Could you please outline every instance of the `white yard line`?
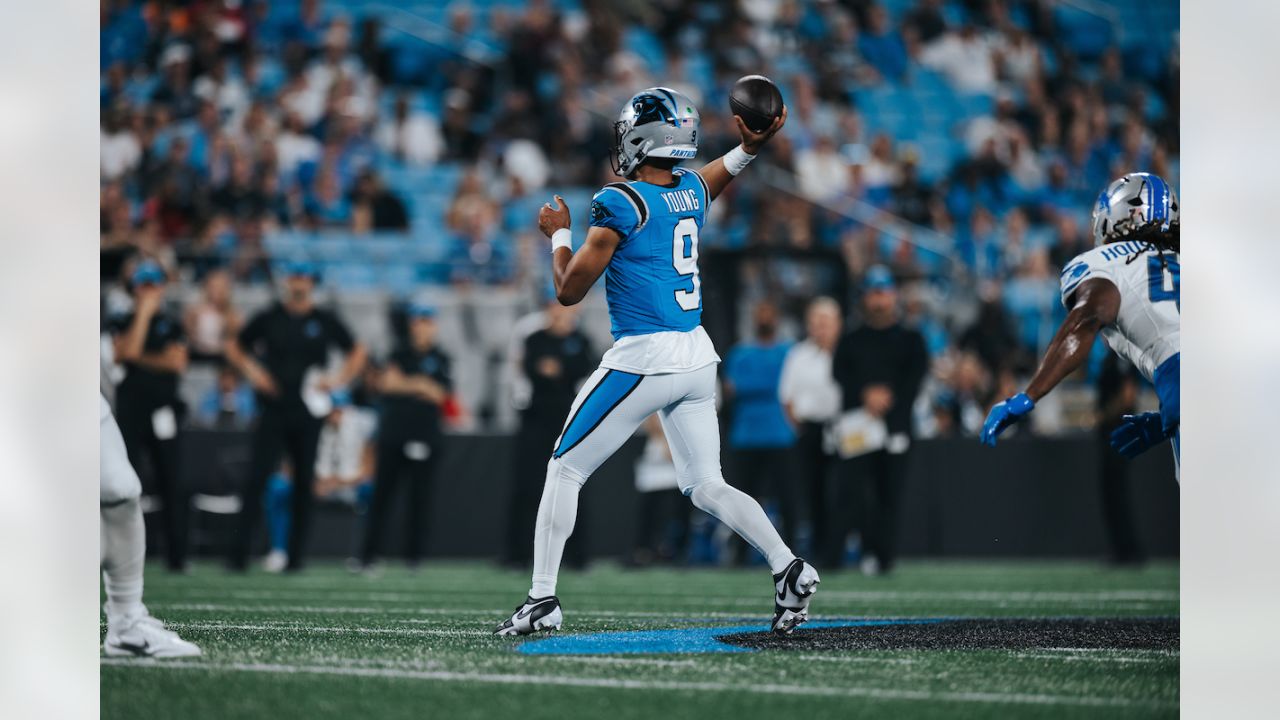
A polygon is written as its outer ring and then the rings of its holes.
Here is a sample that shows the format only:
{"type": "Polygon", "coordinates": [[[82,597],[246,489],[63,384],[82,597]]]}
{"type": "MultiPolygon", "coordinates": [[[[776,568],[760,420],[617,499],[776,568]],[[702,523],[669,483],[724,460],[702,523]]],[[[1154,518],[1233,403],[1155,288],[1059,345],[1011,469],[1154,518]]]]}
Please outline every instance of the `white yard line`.
{"type": "Polygon", "coordinates": [[[376,628],[308,625],[284,622],[276,623],[248,623],[198,622],[165,622],[166,626],[173,629],[234,630],[257,632],[282,630],[332,634],[382,635],[397,636],[485,636],[493,634],[488,630],[478,629],[474,630],[431,628],[376,628]]]}
{"type": "Polygon", "coordinates": [[[854,656],[833,654],[829,655],[819,654],[799,654],[794,656],[797,660],[808,662],[853,663],[888,664],[901,665],[915,664],[917,660],[906,658],[881,658],[862,656],[854,656]]]}
{"type": "Polygon", "coordinates": [[[180,670],[202,670],[208,672],[241,672],[326,675],[421,680],[427,681],[582,687],[612,689],[747,693],[769,695],[852,697],[887,700],[1029,705],[1176,709],[1177,704],[1154,701],[1143,701],[1112,697],[985,692],[940,692],[863,687],[837,687],[766,684],[744,684],[575,677],[445,671],[428,671],[324,665],[296,665],[253,663],[228,663],[222,664],[182,661],[130,660],[103,658],[101,664],[180,670]]]}
{"type": "MultiPolygon", "coordinates": [[[[461,615],[509,615],[512,608],[469,608],[463,609],[374,607],[257,604],[251,605],[211,603],[148,603],[148,608],[190,611],[262,613],[267,614],[281,612],[308,612],[328,614],[386,614],[454,616],[461,615]]],[[[762,616],[747,616],[741,613],[707,611],[703,612],[693,612],[573,610],[571,615],[594,618],[688,618],[729,619],[750,621],[762,616]]],[[[424,622],[409,618],[408,622],[424,622]]]]}
{"type": "Polygon", "coordinates": [[[1089,655],[1080,655],[1056,653],[1016,652],[1009,654],[1013,657],[1025,659],[1042,659],[1069,662],[1082,662],[1097,663],[1102,662],[1120,664],[1144,664],[1166,662],[1172,660],[1176,661],[1176,657],[1154,657],[1110,656],[1093,654],[1089,655]]]}
{"type": "Polygon", "coordinates": [[[1179,593],[1175,590],[1126,590],[1075,592],[1051,591],[852,591],[830,590],[819,595],[831,599],[854,600],[956,600],[986,602],[1068,603],[1085,602],[1131,602],[1135,601],[1158,602],[1178,601],[1179,593]]]}
{"type": "MultiPolygon", "coordinates": [[[[1179,598],[1178,590],[1120,590],[1077,592],[1053,591],[897,591],[825,590],[819,596],[832,600],[877,602],[882,601],[913,601],[917,602],[956,601],[1031,604],[1053,603],[1176,602],[1179,598]]],[[[352,591],[349,586],[331,590],[315,587],[279,590],[229,590],[209,587],[208,591],[224,598],[259,600],[264,599],[315,599],[318,595],[331,600],[361,600],[373,602],[421,602],[425,598],[443,594],[447,591],[424,589],[417,591],[352,591]]],[[[741,604],[755,602],[754,598],[663,591],[656,589],[643,593],[647,597],[696,600],[700,602],[741,604]]],[[[613,593],[596,591],[583,594],[590,597],[636,597],[634,593],[613,593]]],[[[191,595],[199,598],[205,588],[190,587],[191,595]]],[[[475,591],[479,595],[497,594],[504,591],[475,591]]]]}

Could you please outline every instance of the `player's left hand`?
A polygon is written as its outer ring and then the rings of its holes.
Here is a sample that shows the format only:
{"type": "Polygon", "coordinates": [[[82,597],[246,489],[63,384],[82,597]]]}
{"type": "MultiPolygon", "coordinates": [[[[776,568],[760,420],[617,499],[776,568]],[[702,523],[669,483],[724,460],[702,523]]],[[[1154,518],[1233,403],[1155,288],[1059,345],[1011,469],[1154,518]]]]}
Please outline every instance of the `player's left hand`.
{"type": "Polygon", "coordinates": [[[554,195],[557,207],[552,207],[551,203],[545,203],[540,209],[538,217],[539,229],[549,238],[559,229],[570,228],[570,211],[560,195],[554,195]]]}
{"type": "Polygon", "coordinates": [[[769,141],[785,124],[788,114],[788,109],[784,104],[781,115],[766,129],[758,133],[750,130],[740,116],[734,115],[735,121],[742,140],[742,146],[744,151],[752,155],[757,154],[763,145],[769,141]]]}
{"type": "Polygon", "coordinates": [[[980,436],[980,441],[985,445],[995,448],[997,438],[1003,430],[1022,419],[1034,408],[1035,404],[1025,393],[1019,393],[993,406],[984,423],[980,436]]]}
{"type": "Polygon", "coordinates": [[[1155,411],[1136,415],[1124,415],[1121,424],[1110,434],[1110,445],[1125,458],[1132,459],[1167,439],[1160,414],[1155,411]]]}

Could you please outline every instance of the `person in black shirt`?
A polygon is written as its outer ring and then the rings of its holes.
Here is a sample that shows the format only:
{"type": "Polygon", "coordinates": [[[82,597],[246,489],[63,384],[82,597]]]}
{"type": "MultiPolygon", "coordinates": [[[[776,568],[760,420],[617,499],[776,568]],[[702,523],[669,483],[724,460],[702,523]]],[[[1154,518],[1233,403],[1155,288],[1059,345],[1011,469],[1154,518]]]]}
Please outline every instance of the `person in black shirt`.
{"type": "Polygon", "coordinates": [[[1114,353],[1108,352],[1103,362],[1097,384],[1097,403],[1098,421],[1095,430],[1100,461],[1101,500],[1104,521],[1110,546],[1108,561],[1117,565],[1140,565],[1145,558],[1136,535],[1130,488],[1130,462],[1110,446],[1110,435],[1123,421],[1123,415],[1136,413],[1140,374],[1135,367],[1114,353]]]}
{"type": "Polygon", "coordinates": [[[227,347],[228,360],[244,374],[257,393],[261,414],[254,430],[248,484],[243,495],[238,531],[230,547],[229,568],[240,571],[246,570],[250,547],[262,508],[262,498],[269,476],[277,469],[283,453],[288,452],[293,469],[292,520],[290,533],[287,570],[298,570],[303,567],[311,505],[317,444],[323,420],[329,412],[329,393],[350,383],[360,372],[367,356],[362,345],[355,342],[346,326],[333,312],[315,307],[313,293],[318,271],[310,262],[295,262],[289,266],[284,300],[255,315],[227,347]],[[346,353],[345,361],[336,376],[325,376],[322,369],[327,365],[330,349],[335,347],[346,353]]]}
{"type": "Polygon", "coordinates": [[[116,416],[125,444],[130,464],[141,469],[144,456],[150,460],[152,488],[161,498],[167,566],[172,571],[184,571],[186,558],[186,521],[188,500],[179,475],[179,428],[185,409],[178,395],[178,382],[188,365],[188,350],[181,322],[163,309],[167,273],[153,260],[143,260],[137,264],[129,280],[134,302],[134,311],[116,319],[111,328],[116,361],[124,365],[127,373],[116,390],[116,416]]]}
{"type": "MultiPolygon", "coordinates": [[[[513,456],[512,483],[504,564],[523,567],[532,562],[530,540],[534,533],[538,505],[545,479],[547,455],[554,446],[572,406],[579,384],[595,369],[593,352],[586,336],[578,329],[576,308],[553,301],[546,306],[546,325],[525,338],[521,366],[531,385],[531,396],[527,407],[522,410],[513,456]]],[[[566,552],[572,565],[585,565],[583,533],[577,532],[569,542],[566,552]]]]}
{"type": "Polygon", "coordinates": [[[841,388],[843,412],[862,409],[884,421],[888,436],[884,448],[842,460],[838,465],[835,510],[827,525],[833,532],[827,543],[828,565],[838,567],[842,564],[844,543],[852,519],[857,518],[863,541],[863,571],[869,574],[891,571],[895,558],[898,503],[906,472],[906,463],[912,430],[912,408],[927,370],[928,354],[921,334],[900,324],[895,282],[888,268],[874,265],[865,274],[864,323],[843,336],[837,345],[832,362],[833,377],[841,388]]]}
{"type": "Polygon", "coordinates": [[[368,514],[361,560],[366,568],[378,558],[380,544],[399,483],[407,474],[409,499],[405,558],[412,567],[419,562],[423,553],[425,524],[432,481],[443,444],[441,409],[452,389],[450,357],[435,347],[437,331],[435,307],[415,302],[408,309],[408,340],[391,355],[381,378],[380,387],[384,400],[377,443],[377,468],[372,498],[368,514]]]}

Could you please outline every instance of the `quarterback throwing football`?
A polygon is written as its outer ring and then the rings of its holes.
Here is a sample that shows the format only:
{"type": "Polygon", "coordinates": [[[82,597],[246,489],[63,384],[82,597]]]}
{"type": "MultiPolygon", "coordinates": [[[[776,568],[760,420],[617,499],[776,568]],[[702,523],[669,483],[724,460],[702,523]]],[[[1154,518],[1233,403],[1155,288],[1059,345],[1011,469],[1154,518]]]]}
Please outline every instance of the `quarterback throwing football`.
{"type": "Polygon", "coordinates": [[[720,466],[720,441],[716,409],[716,365],[720,360],[700,322],[702,306],[698,260],[699,235],[711,203],[786,121],[786,108],[766,129],[755,133],[735,115],[742,144],[697,171],[676,167],[696,155],[700,116],[691,99],[671,89],[656,87],[641,91],[628,101],[615,125],[615,143],[611,157],[616,173],[628,181],[607,184],[593,197],[586,243],[575,253],[570,246],[570,213],[559,196],[540,210],[539,229],[551,238],[554,282],[558,300],[567,306],[579,302],[604,273],[614,344],[577,396],[550,459],[536,523],[532,585],[527,598],[495,631],[498,635],[521,635],[560,627],[563,617],[555,586],[564,545],[575,525],[579,490],[595,470],[623,444],[649,415],[657,413],[669,442],[681,491],[698,507],[719,519],[764,555],[773,573],[776,594],[772,631],[786,635],[807,619],[807,607],[820,579],[815,569],[790,551],[756,500],[725,483],[720,466]]]}

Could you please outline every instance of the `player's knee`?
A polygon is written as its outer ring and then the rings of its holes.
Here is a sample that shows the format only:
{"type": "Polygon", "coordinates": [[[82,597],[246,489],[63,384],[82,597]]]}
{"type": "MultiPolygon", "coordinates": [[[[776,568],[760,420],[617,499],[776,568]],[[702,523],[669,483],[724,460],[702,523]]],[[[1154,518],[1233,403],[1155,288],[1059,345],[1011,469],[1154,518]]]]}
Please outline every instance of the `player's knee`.
{"type": "Polygon", "coordinates": [[[677,479],[682,493],[686,496],[693,498],[696,491],[705,491],[725,484],[722,474],[717,469],[683,474],[677,479]]]}
{"type": "Polygon", "coordinates": [[[547,471],[547,483],[558,482],[570,482],[576,484],[579,488],[585,485],[589,475],[561,458],[553,458],[548,462],[547,471]]]}

